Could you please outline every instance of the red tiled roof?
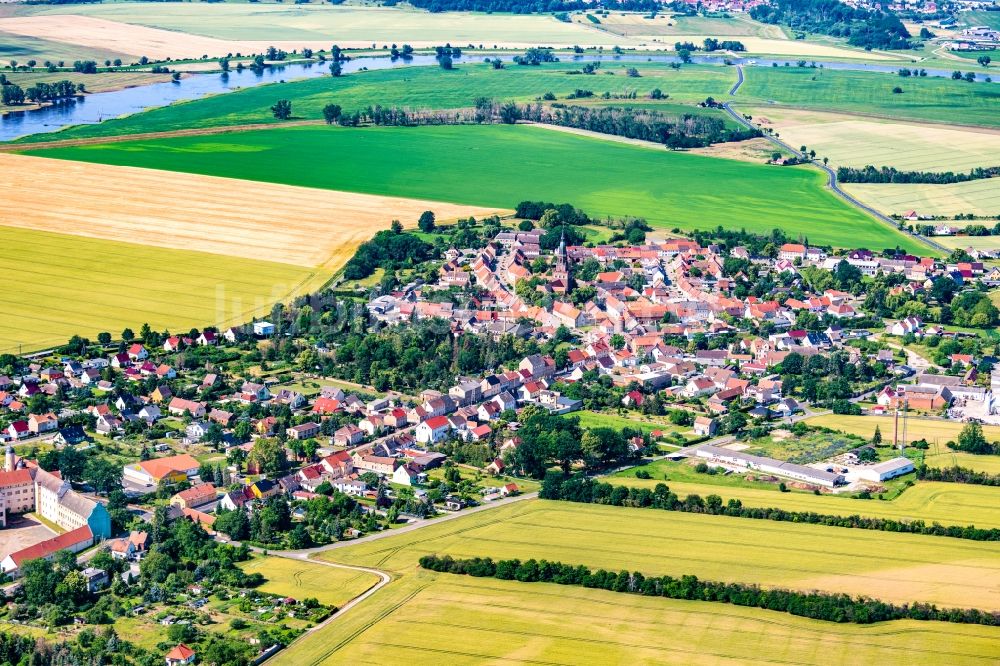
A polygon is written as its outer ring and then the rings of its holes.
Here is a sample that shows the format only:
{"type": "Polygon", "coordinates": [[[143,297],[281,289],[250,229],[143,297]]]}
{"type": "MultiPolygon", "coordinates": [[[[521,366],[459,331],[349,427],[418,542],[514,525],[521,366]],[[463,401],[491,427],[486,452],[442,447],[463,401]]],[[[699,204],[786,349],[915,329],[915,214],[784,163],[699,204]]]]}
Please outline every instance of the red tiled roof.
{"type": "Polygon", "coordinates": [[[94,539],[89,526],[84,526],[49,539],[10,554],[16,566],[20,567],[24,562],[44,557],[76,545],[82,542],[94,539]]]}

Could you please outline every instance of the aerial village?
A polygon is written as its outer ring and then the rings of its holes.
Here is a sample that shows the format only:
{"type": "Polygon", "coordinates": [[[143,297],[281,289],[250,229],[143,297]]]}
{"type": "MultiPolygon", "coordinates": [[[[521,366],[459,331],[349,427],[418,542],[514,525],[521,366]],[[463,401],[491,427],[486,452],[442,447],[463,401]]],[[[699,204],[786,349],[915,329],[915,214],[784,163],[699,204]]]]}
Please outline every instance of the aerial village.
{"type": "MultiPolygon", "coordinates": [[[[374,336],[427,325],[445,340],[482,339],[532,351],[483,373],[456,373],[448,385],[383,389],[319,371],[338,357],[337,344],[309,339],[301,324],[304,302],[243,326],[168,334],[146,330],[100,346],[105,353],[42,355],[0,378],[0,439],[6,450],[0,488],[4,532],[17,535],[1,558],[9,593],[15,592],[26,563],[66,553],[109,553],[121,570],[83,569],[91,586],[138,580],[153,524],[198,524],[215,542],[295,549],[359,537],[400,524],[423,521],[539,490],[539,471],[556,461],[538,453],[538,431],[584,415],[595,421],[621,415],[657,419],[559,464],[590,470],[634,464],[654,456],[685,462],[707,473],[737,474],[823,493],[880,492],[888,481],[915,471],[905,449],[919,438],[904,431],[907,413],[932,414],[944,419],[1000,423],[994,395],[1000,376],[974,336],[922,318],[941,319],[939,302],[949,298],[953,317],[991,326],[998,314],[964,294],[1000,284],[1000,274],[964,252],[955,262],[861,250],[833,254],[822,248],[737,234],[707,242],[669,236],[636,244],[568,244],[565,232],[523,224],[521,230],[503,229],[476,247],[445,249],[433,278],[359,292],[355,312],[374,336]],[[769,457],[752,446],[758,438],[809,438],[809,416],[832,410],[836,414],[890,414],[903,426],[880,435],[893,445],[892,454],[876,456],[862,437],[816,456],[769,457]],[[911,344],[939,352],[930,362],[910,350],[911,344]]],[[[190,649],[181,642],[171,650],[181,660],[190,649]]],[[[336,309],[335,301],[319,301],[314,306],[336,309]]]]}

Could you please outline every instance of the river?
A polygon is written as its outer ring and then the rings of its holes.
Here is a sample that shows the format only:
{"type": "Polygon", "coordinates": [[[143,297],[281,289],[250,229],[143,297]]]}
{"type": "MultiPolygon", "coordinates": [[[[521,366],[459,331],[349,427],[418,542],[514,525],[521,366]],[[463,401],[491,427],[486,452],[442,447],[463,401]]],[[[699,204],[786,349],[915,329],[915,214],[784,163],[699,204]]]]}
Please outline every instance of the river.
{"type": "MultiPolygon", "coordinates": [[[[165,82],[112,91],[88,94],[35,110],[10,112],[0,118],[0,141],[9,141],[25,136],[56,131],[69,126],[99,123],[109,119],[129,115],[153,108],[263,84],[304,79],[330,75],[327,63],[302,63],[269,67],[259,70],[244,69],[240,71],[192,74],[176,82],[165,82]]],[[[346,74],[367,70],[376,70],[412,66],[435,65],[435,56],[418,55],[407,59],[393,59],[386,56],[359,57],[343,63],[342,72],[346,74]]],[[[677,56],[628,54],[610,55],[561,56],[563,61],[660,62],[679,62],[677,56]]],[[[893,73],[903,66],[914,68],[920,65],[884,65],[846,62],[817,62],[815,66],[829,69],[893,73]]],[[[748,66],[796,66],[797,59],[773,59],[729,56],[730,63],[748,66]]],[[[454,59],[456,64],[484,62],[490,56],[476,55],[463,55],[454,59]]],[[[699,64],[720,64],[724,56],[696,56],[692,59],[699,64]]],[[[928,76],[951,77],[951,71],[928,69],[928,76]]],[[[504,56],[503,61],[511,62],[511,56],[504,56]]]]}

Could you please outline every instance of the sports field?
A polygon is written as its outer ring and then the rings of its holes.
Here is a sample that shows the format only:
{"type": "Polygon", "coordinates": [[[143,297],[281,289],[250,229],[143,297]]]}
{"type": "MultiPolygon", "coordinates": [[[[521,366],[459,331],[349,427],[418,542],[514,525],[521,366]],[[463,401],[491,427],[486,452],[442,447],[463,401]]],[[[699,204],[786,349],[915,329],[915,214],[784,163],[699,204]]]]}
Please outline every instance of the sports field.
{"type": "Polygon", "coordinates": [[[1000,166],[1000,129],[948,127],[938,125],[903,122],[808,110],[759,107],[744,110],[754,116],[754,122],[779,132],[784,140],[796,147],[804,145],[817,151],[818,155],[828,157],[832,166],[863,167],[867,165],[890,166],[903,170],[947,172],[964,172],[976,167],[1000,166]]]}
{"type": "Polygon", "coordinates": [[[915,209],[920,215],[951,216],[962,213],[972,213],[979,216],[1000,216],[1000,180],[995,178],[948,184],[844,184],[845,190],[886,214],[900,214],[915,209]]]}
{"type": "Polygon", "coordinates": [[[1000,631],[996,628],[910,621],[871,625],[842,625],[820,622],[772,612],[706,602],[658,599],[552,584],[532,584],[410,571],[327,627],[294,643],[271,660],[277,666],[317,666],[321,664],[401,663],[432,666],[443,664],[576,664],[580,663],[621,664],[678,664],[690,666],[777,663],[830,666],[864,663],[892,663],[905,651],[907,664],[932,666],[940,663],[978,665],[994,662],[1000,631]]]}
{"type": "Polygon", "coordinates": [[[260,573],[267,579],[266,583],[256,589],[266,593],[290,596],[300,601],[306,598],[316,598],[321,604],[339,607],[361,594],[376,584],[379,578],[373,574],[273,556],[259,556],[238,566],[248,573],[260,573]]]}
{"type": "Polygon", "coordinates": [[[119,165],[141,166],[287,184],[508,208],[525,199],[572,202],[594,216],[640,216],[659,227],[708,228],[722,224],[766,233],[778,225],[793,237],[806,233],[811,242],[853,247],[864,245],[876,249],[898,245],[918,252],[923,249],[885,225],[879,224],[824,191],[822,173],[806,168],[781,168],[647,148],[526,126],[462,126],[348,129],[310,126],[227,134],[224,150],[213,137],[186,137],[39,150],[38,155],[119,165]],[[305,165],[309,168],[274,169],[275,164],[305,165]]]}
{"type": "Polygon", "coordinates": [[[567,73],[579,70],[579,63],[561,62],[537,67],[510,67],[498,71],[486,64],[456,64],[455,69],[446,72],[437,67],[412,67],[364,72],[340,77],[325,77],[251,88],[172,105],[93,125],[78,126],[56,133],[25,138],[22,142],[107,136],[148,132],[257,123],[276,123],[270,108],[278,98],[290,99],[295,118],[321,120],[324,105],[334,102],[350,113],[374,105],[399,106],[415,110],[470,108],[478,96],[502,100],[533,101],[548,91],[563,100],[577,88],[590,87],[598,97],[605,91],[616,94],[635,89],[642,99],[628,100],[627,104],[639,103],[654,108],[665,108],[667,113],[677,113],[679,103],[684,104],[684,112],[722,116],[720,112],[695,108],[693,104],[710,95],[718,98],[726,94],[736,80],[735,69],[719,66],[688,66],[676,71],[663,64],[647,63],[604,63],[601,71],[615,72],[614,76],[574,76],[567,73]],[[655,88],[659,88],[670,97],[662,101],[648,100],[648,93],[655,88]],[[625,76],[626,66],[635,66],[642,76],[638,79],[625,76]]]}
{"type": "Polygon", "coordinates": [[[747,106],[759,106],[750,100],[830,111],[841,111],[894,119],[921,120],[1000,128],[1000,114],[995,113],[1000,93],[996,85],[983,82],[970,83],[934,77],[903,79],[892,73],[859,72],[805,67],[801,68],[791,61],[791,67],[763,67],[743,68],[747,80],[737,93],[737,100],[747,100],[747,106]],[[891,94],[895,86],[903,87],[904,94],[891,94]]]}
{"type": "Polygon", "coordinates": [[[0,18],[0,30],[85,46],[103,43],[136,55],[175,57],[204,53],[215,57],[231,52],[260,52],[270,44],[290,51],[304,47],[328,49],[333,42],[348,49],[408,43],[417,48],[446,44],[520,48],[539,45],[560,46],[636,46],[636,41],[602,32],[584,25],[562,22],[547,14],[523,15],[472,13],[432,13],[413,9],[352,6],[216,3],[211,5],[132,2],[25,9],[17,17],[0,18]]]}
{"type": "MultiPolygon", "coordinates": [[[[136,329],[146,322],[157,329],[243,323],[255,313],[267,312],[273,303],[318,287],[349,259],[357,245],[397,218],[412,227],[423,210],[434,210],[440,219],[483,215],[491,209],[265,184],[185,174],[0,154],[0,164],[7,186],[4,212],[0,213],[0,236],[6,257],[5,317],[0,318],[0,351],[31,350],[57,344],[78,333],[92,338],[101,330],[116,333],[126,326],[136,329]]],[[[225,148],[225,138],[216,137],[215,148],[225,148]]]]}
{"type": "Polygon", "coordinates": [[[738,498],[748,507],[776,507],[791,511],[813,512],[840,516],[857,515],[910,521],[922,520],[928,523],[937,522],[943,525],[974,525],[981,528],[1000,528],[1000,488],[955,483],[919,482],[891,501],[860,500],[847,496],[818,495],[796,492],[784,493],[776,489],[747,488],[657,479],[658,474],[652,473],[653,479],[639,479],[634,476],[634,469],[606,479],[613,483],[652,488],[659,483],[667,483],[671,490],[682,498],[690,494],[706,495],[715,494],[727,499],[738,498]]]}
{"type": "Polygon", "coordinates": [[[613,569],[627,568],[650,574],[694,574],[706,579],[749,582],[808,590],[839,591],[898,601],[926,601],[943,605],[1000,608],[1000,589],[980,583],[1000,575],[1000,544],[924,536],[607,506],[528,500],[386,539],[323,553],[329,560],[396,571],[408,569],[420,555],[434,553],[465,557],[479,556],[551,559],[613,569]]]}

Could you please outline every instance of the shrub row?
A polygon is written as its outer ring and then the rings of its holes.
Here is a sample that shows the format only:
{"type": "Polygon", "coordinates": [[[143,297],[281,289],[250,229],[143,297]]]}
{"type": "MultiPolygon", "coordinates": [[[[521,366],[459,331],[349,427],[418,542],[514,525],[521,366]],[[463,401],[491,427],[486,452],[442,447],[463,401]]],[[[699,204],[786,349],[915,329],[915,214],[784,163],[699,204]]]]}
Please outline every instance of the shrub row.
{"type": "Polygon", "coordinates": [[[943,468],[930,468],[924,465],[917,469],[919,479],[923,480],[948,482],[992,486],[1000,486],[1000,475],[994,475],[958,466],[943,468]]]}
{"type": "Polygon", "coordinates": [[[1000,541],[1000,528],[983,529],[972,526],[943,526],[937,523],[929,525],[920,520],[906,521],[857,515],[842,516],[802,511],[791,511],[774,507],[745,507],[739,499],[729,499],[727,503],[718,495],[710,495],[704,498],[692,493],[682,500],[663,483],[657,484],[653,490],[605,483],[580,475],[565,478],[561,473],[552,471],[546,475],[539,497],[545,499],[644,508],[777,521],[815,524],[838,527],[949,537],[979,541],[1000,541]]]}
{"type": "Polygon", "coordinates": [[[802,592],[784,589],[763,589],[756,585],[699,580],[694,575],[649,577],[639,572],[592,570],[585,566],[531,559],[523,562],[517,559],[493,561],[489,558],[455,559],[449,556],[425,555],[419,561],[421,567],[433,571],[524,582],[543,582],[586,587],[639,595],[723,603],[772,610],[823,621],[860,624],[905,619],[1000,626],[1000,613],[981,611],[977,609],[939,609],[935,605],[918,603],[898,605],[875,599],[834,593],[802,592]]]}

